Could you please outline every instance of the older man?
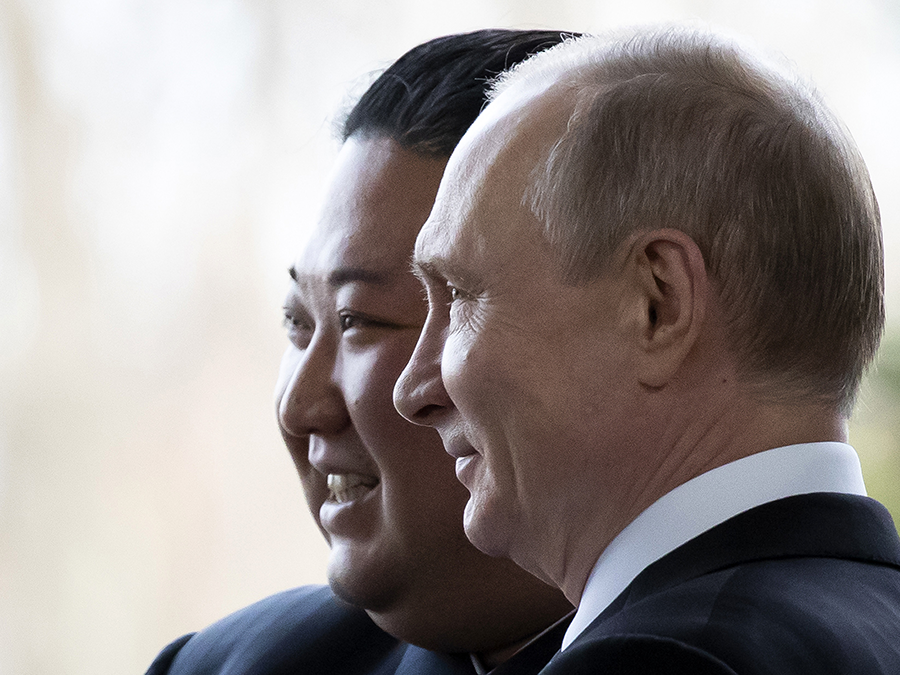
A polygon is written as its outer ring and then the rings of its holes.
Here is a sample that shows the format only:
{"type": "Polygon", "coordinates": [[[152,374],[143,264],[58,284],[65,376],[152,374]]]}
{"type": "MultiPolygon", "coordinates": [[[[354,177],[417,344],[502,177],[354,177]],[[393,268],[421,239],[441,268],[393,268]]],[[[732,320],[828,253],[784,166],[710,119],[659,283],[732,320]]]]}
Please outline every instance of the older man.
{"type": "Polygon", "coordinates": [[[562,589],[579,610],[548,672],[790,673],[900,673],[900,541],[886,510],[867,496],[845,425],[864,370],[877,349],[883,326],[883,265],[878,209],[864,165],[849,136],[808,85],[729,41],[695,31],[669,29],[610,39],[575,40],[528,61],[499,85],[492,102],[453,153],[430,218],[416,240],[415,265],[429,295],[429,316],[415,352],[395,390],[395,403],[407,419],[437,428],[470,495],[465,514],[466,535],[484,552],[506,556],[562,589]]]}

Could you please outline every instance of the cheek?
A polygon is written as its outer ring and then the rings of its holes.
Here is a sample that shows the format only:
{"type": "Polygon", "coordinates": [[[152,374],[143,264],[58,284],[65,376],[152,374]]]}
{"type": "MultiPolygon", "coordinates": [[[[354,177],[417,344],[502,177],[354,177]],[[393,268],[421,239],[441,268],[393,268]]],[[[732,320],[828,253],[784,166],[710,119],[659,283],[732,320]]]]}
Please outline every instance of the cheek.
{"type": "Polygon", "coordinates": [[[504,345],[498,345],[477,335],[452,334],[447,337],[441,357],[441,376],[445,390],[455,406],[467,422],[487,417],[509,391],[509,387],[512,383],[504,373],[504,358],[509,358],[504,345]]]}
{"type": "Polygon", "coordinates": [[[425,541],[430,553],[452,551],[466,542],[462,528],[463,512],[470,493],[457,480],[455,474],[455,460],[444,452],[439,436],[431,428],[415,427],[408,423],[409,431],[402,437],[398,437],[391,456],[382,456],[382,467],[385,492],[386,508],[400,537],[415,542],[418,547],[425,541]]]}
{"type": "Polygon", "coordinates": [[[468,491],[455,478],[455,460],[445,453],[439,434],[432,428],[410,423],[397,412],[393,404],[393,387],[412,350],[414,344],[396,344],[344,359],[343,384],[356,431],[381,470],[386,499],[390,500],[392,513],[404,512],[402,518],[417,521],[432,518],[449,521],[458,527],[468,491]]]}
{"type": "Polygon", "coordinates": [[[297,471],[300,478],[303,494],[308,507],[309,511],[326,540],[330,542],[330,537],[326,531],[322,529],[319,516],[319,511],[329,494],[325,476],[314,470],[305,458],[307,453],[303,453],[304,459],[301,461],[292,453],[297,471]]]}
{"type": "MultiPolygon", "coordinates": [[[[456,407],[461,410],[465,410],[468,406],[468,400],[472,395],[477,393],[477,388],[473,391],[472,381],[473,379],[471,370],[473,361],[471,341],[458,334],[451,334],[446,338],[441,355],[441,377],[444,388],[456,407]]],[[[486,376],[490,373],[481,372],[480,376],[486,376]]]]}
{"type": "Polygon", "coordinates": [[[436,442],[435,456],[444,454],[437,433],[432,429],[412,424],[403,418],[396,409],[393,402],[394,386],[413,347],[402,344],[386,344],[378,348],[351,355],[345,355],[342,364],[341,385],[355,431],[382,471],[387,471],[394,474],[407,474],[413,471],[412,466],[425,445],[430,451],[436,442]]]}
{"type": "Polygon", "coordinates": [[[446,342],[442,362],[442,372],[445,388],[459,413],[467,440],[474,445],[484,459],[482,481],[473,494],[480,508],[497,497],[498,490],[508,495],[510,487],[518,484],[521,459],[516,454],[524,449],[521,440],[529,441],[536,430],[528,428],[527,422],[530,416],[522,413],[532,409],[532,393],[523,384],[522,376],[525,346],[495,340],[450,336],[446,342]]]}
{"type": "Polygon", "coordinates": [[[345,349],[341,355],[341,387],[343,395],[352,413],[355,408],[357,415],[365,415],[369,411],[375,411],[378,416],[400,417],[393,405],[393,396],[394,386],[413,353],[419,332],[411,331],[394,334],[378,343],[359,349],[345,349]]]}
{"type": "MultiPolygon", "coordinates": [[[[311,466],[308,459],[309,441],[306,437],[296,437],[285,435],[284,440],[300,480],[304,497],[310,512],[326,540],[330,542],[330,537],[321,527],[319,520],[319,510],[329,494],[326,478],[311,466]]],[[[282,403],[294,373],[302,356],[301,351],[289,346],[282,358],[274,394],[277,416],[280,424],[282,403]]]]}
{"type": "Polygon", "coordinates": [[[384,416],[388,408],[393,411],[393,388],[402,367],[397,365],[397,360],[390,349],[378,348],[343,355],[341,370],[341,387],[344,398],[354,419],[367,418],[373,415],[384,416]]]}
{"type": "Polygon", "coordinates": [[[281,404],[287,389],[289,383],[296,369],[302,354],[294,346],[289,346],[283,355],[280,364],[274,392],[274,397],[276,410],[280,410],[281,404]]]}

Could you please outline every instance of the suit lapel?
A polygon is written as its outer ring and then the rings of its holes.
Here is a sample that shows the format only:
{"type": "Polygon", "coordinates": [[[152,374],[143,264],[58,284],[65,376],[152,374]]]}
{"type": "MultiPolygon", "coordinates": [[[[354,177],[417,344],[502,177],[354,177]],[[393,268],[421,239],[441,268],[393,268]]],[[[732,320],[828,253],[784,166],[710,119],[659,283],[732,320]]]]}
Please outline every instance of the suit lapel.
{"type": "Polygon", "coordinates": [[[790,497],[765,504],[740,514],[698,536],[647,567],[584,632],[617,613],[630,603],[692,579],[743,563],[794,557],[830,557],[884,564],[900,568],[900,540],[890,515],[880,503],[866,497],[829,493],[815,493],[790,497]]]}

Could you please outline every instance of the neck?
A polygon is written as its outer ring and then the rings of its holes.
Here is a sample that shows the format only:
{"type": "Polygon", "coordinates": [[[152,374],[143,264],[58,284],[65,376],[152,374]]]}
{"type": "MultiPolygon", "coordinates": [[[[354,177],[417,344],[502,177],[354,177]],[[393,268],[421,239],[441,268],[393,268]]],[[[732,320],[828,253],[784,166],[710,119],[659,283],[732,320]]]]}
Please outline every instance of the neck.
{"type": "Polygon", "coordinates": [[[661,497],[680,485],[706,472],[732,462],[773,448],[802,443],[829,441],[847,442],[847,420],[835,409],[817,404],[789,405],[760,402],[734,393],[692,403],[687,393],[676,407],[671,401],[663,402],[645,418],[645,428],[654,432],[636,435],[645,450],[631,472],[622,476],[622,489],[610,501],[617,512],[596,512],[589,536],[575,537],[584,546],[579,550],[567,551],[569,564],[560,585],[569,601],[577,605],[594,564],[612,540],[642,512],[661,497]],[[672,414],[673,409],[682,411],[681,419],[672,414]]]}

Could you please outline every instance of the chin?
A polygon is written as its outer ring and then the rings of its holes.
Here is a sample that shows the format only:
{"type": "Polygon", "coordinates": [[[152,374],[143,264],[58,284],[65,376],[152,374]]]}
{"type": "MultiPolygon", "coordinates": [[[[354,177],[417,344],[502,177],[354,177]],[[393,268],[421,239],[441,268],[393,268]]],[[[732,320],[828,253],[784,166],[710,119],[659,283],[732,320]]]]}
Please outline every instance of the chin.
{"type": "Polygon", "coordinates": [[[351,605],[364,609],[366,609],[366,599],[359,594],[353,585],[346,585],[339,576],[329,574],[328,583],[333,593],[341,600],[351,605]]]}
{"type": "MultiPolygon", "coordinates": [[[[447,589],[439,583],[432,583],[425,586],[419,583],[416,570],[406,569],[395,559],[373,563],[372,557],[348,547],[339,546],[333,549],[328,568],[329,585],[338,598],[365,611],[379,628],[398,639],[427,649],[444,652],[470,651],[473,645],[480,646],[484,626],[472,626],[469,621],[459,621],[454,611],[435,611],[436,607],[448,604],[447,589]]],[[[457,589],[450,594],[453,599],[460,599],[460,594],[457,589]]]]}
{"type": "Polygon", "coordinates": [[[329,573],[329,585],[336,596],[345,602],[365,610],[371,619],[380,629],[398,639],[430,650],[446,652],[465,651],[459,647],[467,642],[459,639],[440,624],[441,612],[435,612],[432,606],[424,607],[421,601],[403,600],[403,592],[399,589],[390,590],[385,587],[377,588],[377,584],[363,582],[359,575],[334,573],[329,573]]]}
{"type": "Polygon", "coordinates": [[[344,540],[332,547],[328,565],[328,582],[334,593],[343,601],[366,610],[381,612],[397,603],[397,598],[402,596],[406,580],[402,567],[396,559],[391,557],[379,557],[378,552],[366,547],[347,546],[344,540]]]}
{"type": "Polygon", "coordinates": [[[492,524],[488,522],[489,518],[484,505],[476,505],[472,497],[465,506],[464,517],[464,533],[473,546],[486,555],[493,557],[508,557],[508,551],[500,528],[496,527],[496,523],[492,524]]]}
{"type": "Polygon", "coordinates": [[[379,584],[377,580],[378,574],[374,575],[368,570],[346,564],[345,560],[335,559],[334,553],[328,567],[328,583],[334,593],[343,601],[366,610],[381,605],[384,601],[383,597],[386,593],[383,583],[379,584]]]}

